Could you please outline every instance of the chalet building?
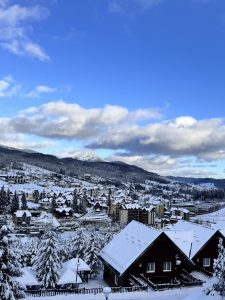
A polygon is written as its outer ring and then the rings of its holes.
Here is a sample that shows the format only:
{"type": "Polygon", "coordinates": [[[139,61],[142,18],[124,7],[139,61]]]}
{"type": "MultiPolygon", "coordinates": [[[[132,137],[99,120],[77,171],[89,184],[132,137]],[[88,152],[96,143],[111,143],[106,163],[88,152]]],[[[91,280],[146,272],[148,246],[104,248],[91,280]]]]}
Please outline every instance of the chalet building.
{"type": "Polygon", "coordinates": [[[177,220],[182,219],[188,221],[189,221],[190,217],[190,211],[188,209],[182,208],[171,208],[171,220],[177,220]]]}
{"type": "Polygon", "coordinates": [[[121,225],[125,225],[131,222],[131,221],[135,220],[144,224],[150,225],[154,225],[155,223],[155,208],[154,206],[146,207],[140,207],[139,204],[125,204],[121,206],[120,205],[119,214],[119,222],[121,225]]]}
{"type": "Polygon", "coordinates": [[[98,201],[96,201],[93,205],[93,209],[94,207],[95,212],[106,211],[107,211],[108,206],[107,206],[106,202],[98,201]]]}
{"type": "Polygon", "coordinates": [[[111,286],[122,286],[137,285],[141,282],[157,288],[159,284],[170,284],[170,286],[177,286],[181,283],[189,282],[190,283],[201,284],[201,282],[197,280],[189,274],[194,268],[194,264],[188,257],[164,232],[147,226],[136,221],[132,221],[101,250],[99,256],[104,265],[104,280],[111,286]]]}
{"type": "Polygon", "coordinates": [[[71,208],[69,207],[58,207],[54,209],[54,213],[56,217],[61,218],[68,218],[72,216],[73,214],[73,212],[71,208]]]}
{"type": "Polygon", "coordinates": [[[30,225],[31,218],[31,214],[30,211],[26,210],[17,210],[14,214],[14,222],[16,226],[23,226],[30,225]]]}
{"type": "Polygon", "coordinates": [[[198,269],[204,272],[209,275],[213,273],[213,262],[218,256],[218,248],[219,238],[223,239],[225,246],[225,231],[222,231],[207,227],[197,224],[184,221],[180,221],[169,228],[172,230],[165,231],[171,240],[178,245],[183,252],[192,260],[198,269]]]}

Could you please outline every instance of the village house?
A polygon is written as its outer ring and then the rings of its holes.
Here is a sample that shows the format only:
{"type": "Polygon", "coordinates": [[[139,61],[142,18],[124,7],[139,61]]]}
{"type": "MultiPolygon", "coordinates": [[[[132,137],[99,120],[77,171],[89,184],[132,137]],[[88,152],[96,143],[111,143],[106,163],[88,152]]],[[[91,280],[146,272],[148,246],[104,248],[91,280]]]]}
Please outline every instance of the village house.
{"type": "Polygon", "coordinates": [[[14,214],[14,222],[16,226],[23,226],[30,225],[31,218],[31,214],[30,211],[26,210],[17,210],[14,214]]]}
{"type": "Polygon", "coordinates": [[[119,222],[121,225],[125,225],[134,220],[135,220],[144,224],[153,225],[155,224],[155,208],[154,206],[146,207],[142,207],[138,204],[124,204],[120,206],[119,213],[119,222]]]}
{"type": "Polygon", "coordinates": [[[103,263],[104,267],[104,280],[111,286],[122,286],[137,285],[142,283],[150,285],[152,287],[157,288],[161,284],[170,284],[170,286],[177,286],[180,284],[201,284],[201,282],[189,274],[195,267],[193,262],[188,257],[164,232],[147,226],[136,221],[132,221],[105,246],[100,252],[99,256],[103,263]]]}
{"type": "Polygon", "coordinates": [[[58,218],[70,218],[73,214],[72,208],[68,207],[58,207],[54,209],[54,215],[58,218]]]}
{"type": "Polygon", "coordinates": [[[225,246],[225,231],[223,231],[207,227],[197,224],[181,220],[175,224],[169,227],[171,230],[165,231],[169,238],[174,241],[187,256],[193,261],[196,266],[196,268],[204,272],[209,275],[213,273],[213,261],[217,258],[218,254],[218,248],[219,238],[222,238],[225,246]]]}
{"type": "Polygon", "coordinates": [[[172,209],[171,207],[171,220],[178,221],[176,220],[182,219],[184,220],[189,221],[190,217],[190,211],[188,209],[184,208],[177,208],[173,207],[172,209]]]}

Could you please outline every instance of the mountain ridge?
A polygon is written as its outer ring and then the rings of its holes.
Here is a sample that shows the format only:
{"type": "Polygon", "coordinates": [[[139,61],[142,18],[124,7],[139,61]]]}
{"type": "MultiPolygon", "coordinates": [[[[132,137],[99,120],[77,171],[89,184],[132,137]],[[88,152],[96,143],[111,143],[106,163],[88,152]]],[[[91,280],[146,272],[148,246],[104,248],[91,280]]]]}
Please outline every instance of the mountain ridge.
{"type": "Polygon", "coordinates": [[[69,157],[59,158],[50,154],[45,154],[27,149],[19,149],[0,145],[0,167],[4,166],[4,164],[17,163],[19,162],[32,164],[39,167],[55,172],[73,176],[81,176],[88,173],[92,176],[102,177],[104,179],[109,180],[113,179],[119,182],[123,181],[132,182],[143,182],[146,180],[151,180],[163,183],[163,182],[167,183],[172,180],[186,183],[199,184],[210,183],[214,184],[216,188],[225,189],[225,179],[205,178],[186,177],[176,176],[160,176],[159,174],[145,170],[137,166],[118,161],[96,161],[80,160],[76,158],[69,157]]]}
{"type": "Polygon", "coordinates": [[[81,176],[88,173],[92,176],[102,177],[104,179],[108,180],[113,179],[119,182],[123,181],[132,182],[143,182],[146,180],[152,180],[160,182],[169,182],[169,180],[165,179],[161,176],[155,173],[147,171],[139,167],[132,165],[125,164],[116,162],[92,161],[84,161],[73,158],[59,158],[53,155],[36,152],[32,153],[23,151],[15,148],[11,149],[0,146],[0,167],[14,163],[26,163],[49,170],[55,172],[64,174],[72,176],[81,176]]]}

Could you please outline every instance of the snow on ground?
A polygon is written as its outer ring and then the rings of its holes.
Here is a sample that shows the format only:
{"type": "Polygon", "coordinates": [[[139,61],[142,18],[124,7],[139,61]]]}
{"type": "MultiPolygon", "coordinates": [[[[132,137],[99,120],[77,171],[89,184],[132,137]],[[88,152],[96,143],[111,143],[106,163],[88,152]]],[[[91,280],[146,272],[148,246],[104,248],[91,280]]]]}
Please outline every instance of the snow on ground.
{"type": "Polygon", "coordinates": [[[199,186],[204,188],[207,189],[216,189],[216,187],[214,183],[202,183],[198,184],[199,186]]]}
{"type": "MultiPolygon", "coordinates": [[[[110,294],[108,300],[164,300],[168,300],[168,298],[175,300],[213,300],[218,300],[217,298],[204,295],[202,291],[202,287],[195,287],[193,288],[187,288],[167,290],[158,292],[151,291],[147,292],[143,292],[121,293],[116,293],[110,294]]],[[[103,293],[95,295],[75,295],[77,294],[69,295],[54,296],[44,297],[35,297],[35,300],[105,300],[105,297],[103,293]]],[[[34,297],[28,297],[27,300],[34,300],[34,297]]]]}
{"type": "Polygon", "coordinates": [[[192,218],[194,220],[202,221],[208,223],[212,228],[219,229],[225,229],[225,208],[223,208],[219,210],[208,214],[199,215],[192,218]]]}
{"type": "Polygon", "coordinates": [[[51,213],[43,212],[42,212],[40,217],[38,217],[34,219],[33,220],[34,225],[37,224],[35,225],[41,224],[39,225],[46,224],[51,224],[53,227],[57,227],[61,225],[60,224],[57,220],[51,213]]]}

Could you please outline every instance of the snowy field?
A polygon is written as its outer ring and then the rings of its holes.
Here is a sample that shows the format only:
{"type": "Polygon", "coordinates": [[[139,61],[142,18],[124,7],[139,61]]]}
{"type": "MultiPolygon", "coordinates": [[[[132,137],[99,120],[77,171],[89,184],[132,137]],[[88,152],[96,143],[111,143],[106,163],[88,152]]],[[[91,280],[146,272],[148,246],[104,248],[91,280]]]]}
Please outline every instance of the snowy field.
{"type": "MultiPolygon", "coordinates": [[[[115,293],[110,295],[108,300],[146,300],[168,300],[169,297],[172,300],[184,300],[182,299],[189,300],[219,300],[215,297],[207,296],[202,293],[202,287],[195,287],[193,288],[188,288],[168,290],[157,292],[152,291],[148,292],[144,292],[122,293],[115,293]]],[[[26,298],[26,300],[105,300],[104,294],[99,294],[97,295],[64,295],[60,296],[40,297],[34,297],[36,298],[30,297],[26,298]]]]}
{"type": "Polygon", "coordinates": [[[213,228],[220,229],[224,229],[225,227],[225,208],[223,208],[219,210],[208,214],[199,215],[195,217],[194,217],[191,219],[198,220],[202,220],[204,222],[208,222],[211,227],[213,228]]]}

